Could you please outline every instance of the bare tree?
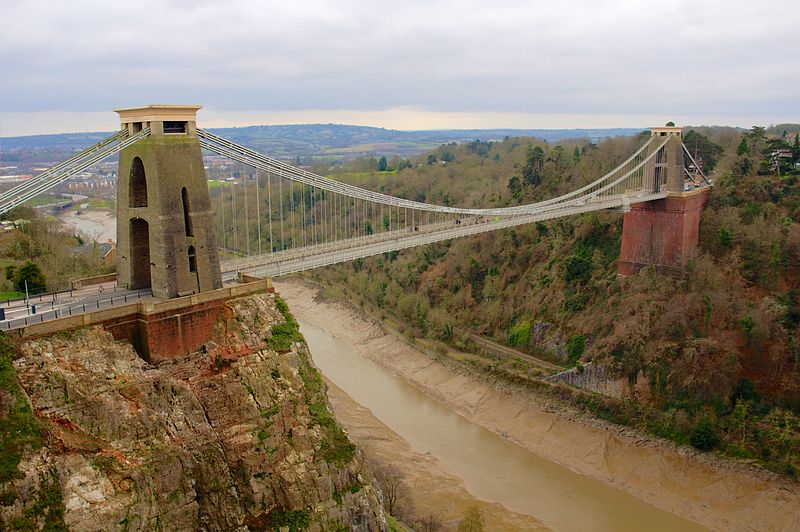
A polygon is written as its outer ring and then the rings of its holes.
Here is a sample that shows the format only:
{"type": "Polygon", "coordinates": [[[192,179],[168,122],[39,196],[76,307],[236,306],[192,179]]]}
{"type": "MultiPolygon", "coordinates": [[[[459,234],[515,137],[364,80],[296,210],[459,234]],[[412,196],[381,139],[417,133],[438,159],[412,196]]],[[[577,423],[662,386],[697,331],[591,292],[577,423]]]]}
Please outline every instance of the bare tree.
{"type": "Polygon", "coordinates": [[[481,532],[485,530],[485,523],[482,514],[477,506],[472,506],[467,511],[458,527],[458,532],[481,532]]]}
{"type": "Polygon", "coordinates": [[[443,523],[435,514],[430,514],[421,520],[418,524],[418,528],[416,527],[414,528],[423,532],[437,532],[443,528],[443,523]]]}
{"type": "Polygon", "coordinates": [[[383,464],[375,470],[375,476],[380,484],[384,499],[384,506],[387,512],[391,515],[396,515],[406,498],[406,488],[399,470],[390,464],[383,464]]]}

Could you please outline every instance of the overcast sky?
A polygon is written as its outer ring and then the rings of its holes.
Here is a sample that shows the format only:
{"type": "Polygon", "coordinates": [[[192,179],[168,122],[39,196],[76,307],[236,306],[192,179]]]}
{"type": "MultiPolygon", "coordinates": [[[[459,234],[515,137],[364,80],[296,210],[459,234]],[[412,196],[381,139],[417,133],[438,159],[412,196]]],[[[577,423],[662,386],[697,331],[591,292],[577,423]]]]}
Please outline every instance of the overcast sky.
{"type": "Polygon", "coordinates": [[[494,127],[598,127],[659,125],[669,119],[685,124],[753,125],[800,120],[800,7],[797,1],[685,0],[638,1],[386,0],[309,1],[221,0],[46,1],[0,0],[0,135],[115,129],[117,120],[112,108],[154,103],[197,103],[206,106],[199,116],[201,126],[323,122],[350,123],[408,129],[494,127]]]}

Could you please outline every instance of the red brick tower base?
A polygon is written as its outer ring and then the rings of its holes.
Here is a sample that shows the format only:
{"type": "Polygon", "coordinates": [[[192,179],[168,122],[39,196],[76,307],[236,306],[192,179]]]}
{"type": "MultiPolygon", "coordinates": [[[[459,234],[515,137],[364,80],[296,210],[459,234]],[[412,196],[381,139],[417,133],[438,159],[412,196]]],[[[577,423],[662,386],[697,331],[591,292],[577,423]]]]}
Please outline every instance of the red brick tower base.
{"type": "Polygon", "coordinates": [[[680,269],[698,244],[700,217],[707,198],[708,188],[686,193],[672,193],[665,199],[630,205],[630,211],[624,215],[624,221],[618,269],[619,275],[632,275],[638,273],[644,266],[653,265],[662,270],[673,271],[680,269]]]}

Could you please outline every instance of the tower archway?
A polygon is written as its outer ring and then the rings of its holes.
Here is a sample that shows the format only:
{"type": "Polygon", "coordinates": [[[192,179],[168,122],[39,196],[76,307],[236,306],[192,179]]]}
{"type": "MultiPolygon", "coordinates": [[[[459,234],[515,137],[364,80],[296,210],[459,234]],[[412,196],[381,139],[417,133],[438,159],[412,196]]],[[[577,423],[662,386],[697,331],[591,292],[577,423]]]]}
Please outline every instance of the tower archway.
{"type": "Polygon", "coordinates": [[[130,219],[131,277],[130,288],[137,289],[148,288],[152,286],[152,279],[150,259],[150,246],[149,223],[145,220],[141,218],[130,219]]]}
{"type": "Polygon", "coordinates": [[[147,183],[144,166],[141,158],[137,156],[132,159],[131,166],[129,184],[129,206],[137,208],[140,207],[147,207],[148,203],[147,192],[147,183]]]}

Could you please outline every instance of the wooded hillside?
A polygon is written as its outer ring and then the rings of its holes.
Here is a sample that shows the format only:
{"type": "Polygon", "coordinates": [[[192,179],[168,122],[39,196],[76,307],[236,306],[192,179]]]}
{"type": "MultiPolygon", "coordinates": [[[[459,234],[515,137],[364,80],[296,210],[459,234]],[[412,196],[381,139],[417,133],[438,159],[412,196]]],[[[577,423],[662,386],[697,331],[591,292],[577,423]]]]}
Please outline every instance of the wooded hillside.
{"type": "MultiPolygon", "coordinates": [[[[686,130],[684,141],[716,181],[701,223],[700,247],[681,274],[672,277],[648,268],[635,277],[621,278],[616,274],[623,214],[610,212],[594,213],[447,242],[355,262],[310,274],[331,286],[344,286],[348,298],[403,321],[412,333],[466,347],[458,329],[466,329],[522,351],[568,365],[594,360],[629,378],[636,391],[622,404],[604,404],[601,414],[701,448],[721,447],[728,454],[758,459],[770,467],[795,476],[800,466],[798,416],[800,409],[800,185],[797,167],[800,151],[797,135],[755,128],[744,133],[730,128],[686,130]]],[[[555,145],[531,139],[512,138],[498,143],[479,142],[444,145],[396,173],[347,173],[347,166],[334,178],[419,201],[462,206],[505,206],[548,198],[573,189],[613,168],[642,142],[641,136],[608,139],[596,144],[585,141],[565,141],[555,145]]]]}

